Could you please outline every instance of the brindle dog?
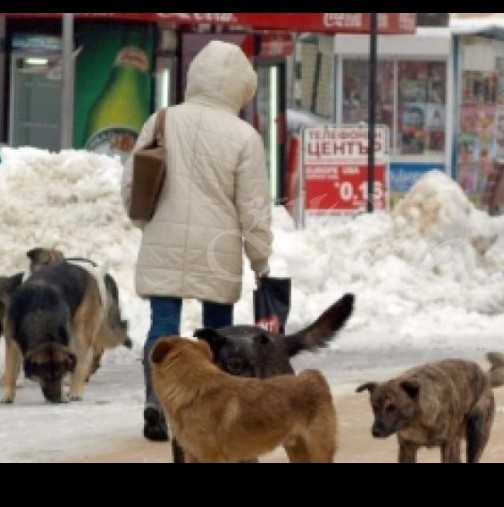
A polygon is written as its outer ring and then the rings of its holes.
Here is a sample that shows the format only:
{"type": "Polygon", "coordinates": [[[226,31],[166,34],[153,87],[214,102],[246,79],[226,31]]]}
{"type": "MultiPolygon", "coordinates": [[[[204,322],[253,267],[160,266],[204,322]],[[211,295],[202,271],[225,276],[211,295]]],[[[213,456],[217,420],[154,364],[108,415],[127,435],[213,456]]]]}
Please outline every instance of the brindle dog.
{"type": "Polygon", "coordinates": [[[493,367],[485,373],[477,363],[468,360],[448,359],[413,368],[396,377],[382,383],[370,382],[361,385],[357,388],[357,392],[368,390],[370,394],[370,402],[374,415],[374,421],[371,431],[375,438],[385,438],[396,433],[399,445],[398,462],[416,462],[417,452],[420,447],[441,447],[441,462],[446,463],[461,462],[461,447],[462,439],[466,439],[466,462],[471,463],[479,462],[488,441],[494,418],[495,404],[492,387],[504,385],[504,354],[491,353],[486,356],[493,367]]]}

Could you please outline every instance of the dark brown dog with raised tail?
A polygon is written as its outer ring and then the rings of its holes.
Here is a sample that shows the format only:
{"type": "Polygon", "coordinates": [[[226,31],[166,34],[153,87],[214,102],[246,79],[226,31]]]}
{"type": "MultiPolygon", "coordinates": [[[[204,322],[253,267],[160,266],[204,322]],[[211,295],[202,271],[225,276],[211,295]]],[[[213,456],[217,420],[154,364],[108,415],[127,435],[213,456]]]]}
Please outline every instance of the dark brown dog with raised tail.
{"type": "Polygon", "coordinates": [[[321,313],[316,320],[306,327],[292,334],[284,335],[269,332],[257,326],[245,325],[233,325],[217,329],[205,328],[199,329],[194,332],[194,336],[208,342],[212,351],[215,363],[225,371],[234,375],[265,378],[280,374],[295,373],[290,360],[302,351],[314,351],[328,345],[338,332],[342,328],[353,313],[355,299],[354,294],[346,293],[321,313]]]}
{"type": "Polygon", "coordinates": [[[374,415],[374,420],[371,431],[375,438],[385,438],[396,433],[399,445],[398,462],[416,462],[417,452],[420,447],[441,447],[441,461],[445,463],[461,462],[461,449],[462,439],[466,440],[466,462],[471,463],[479,462],[488,441],[495,414],[495,402],[492,387],[504,385],[504,355],[497,353],[489,353],[487,357],[493,367],[486,373],[477,363],[465,360],[449,359],[430,363],[410,369],[398,376],[382,383],[370,382],[361,385],[357,388],[357,392],[368,390],[370,394],[370,402],[374,415]]]}

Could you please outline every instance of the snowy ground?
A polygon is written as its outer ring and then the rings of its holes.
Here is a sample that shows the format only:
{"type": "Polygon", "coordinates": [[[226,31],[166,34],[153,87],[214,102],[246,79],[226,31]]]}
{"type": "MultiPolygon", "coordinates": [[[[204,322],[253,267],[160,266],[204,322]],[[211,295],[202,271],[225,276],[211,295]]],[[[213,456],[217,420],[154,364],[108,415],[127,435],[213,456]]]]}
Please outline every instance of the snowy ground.
{"type": "MultiPolygon", "coordinates": [[[[14,405],[0,405],[0,463],[23,462],[128,462],[171,463],[170,444],[147,442],[142,435],[143,385],[140,360],[107,363],[89,382],[83,401],[60,405],[52,405],[44,401],[38,387],[29,381],[18,392],[18,397],[14,405]]],[[[363,382],[385,379],[410,366],[429,360],[455,356],[476,360],[486,368],[483,350],[465,349],[409,349],[395,348],[382,351],[375,349],[367,351],[349,347],[337,351],[331,350],[319,354],[304,353],[293,361],[296,370],[316,367],[324,373],[331,386],[340,421],[340,451],[336,456],[336,462],[394,462],[396,458],[396,443],[393,437],[385,441],[372,439],[370,432],[372,417],[366,393],[356,394],[354,389],[363,382]]],[[[497,412],[491,441],[484,455],[483,461],[504,461],[504,388],[496,390],[497,412]]],[[[266,462],[286,462],[286,456],[281,448],[260,459],[266,462]]],[[[439,460],[437,451],[426,454],[429,461],[439,460]]]]}
{"type": "MultiPolygon", "coordinates": [[[[362,214],[354,218],[334,218],[309,221],[306,231],[298,231],[283,208],[274,209],[274,247],[271,275],[292,277],[292,304],[287,331],[298,329],[310,322],[346,291],[357,295],[354,315],[328,349],[316,355],[306,355],[295,364],[320,367],[328,376],[336,395],[349,393],[364,371],[382,377],[401,368],[433,357],[464,356],[483,361],[486,350],[504,350],[504,220],[474,209],[458,185],[435,170],[424,177],[391,213],[362,214]]],[[[41,461],[87,446],[108,445],[130,434],[137,435],[141,428],[142,384],[139,356],[149,321],[148,304],[134,294],[133,273],[141,233],[129,223],[119,200],[120,163],[108,157],[75,150],[51,153],[31,148],[0,149],[0,274],[9,275],[27,268],[26,251],[36,246],[57,247],[70,256],[85,256],[106,264],[119,283],[121,304],[130,324],[130,333],[135,345],[132,351],[122,348],[107,352],[102,370],[90,381],[84,402],[57,406],[45,403],[34,385],[26,382],[13,406],[0,406],[0,461],[37,461],[37,452],[41,461]]],[[[252,323],[253,274],[246,270],[242,297],[236,306],[235,322],[252,323]]],[[[182,334],[189,334],[200,325],[200,304],[190,301],[184,305],[182,334]]]]}

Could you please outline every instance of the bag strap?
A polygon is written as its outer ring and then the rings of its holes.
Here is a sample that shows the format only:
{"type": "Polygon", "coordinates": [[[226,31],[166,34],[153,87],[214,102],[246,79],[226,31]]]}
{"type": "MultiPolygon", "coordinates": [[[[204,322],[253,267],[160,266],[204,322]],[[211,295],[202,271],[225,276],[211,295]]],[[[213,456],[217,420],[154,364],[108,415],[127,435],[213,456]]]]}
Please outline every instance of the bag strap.
{"type": "Polygon", "coordinates": [[[156,116],[156,120],[154,130],[154,140],[158,146],[164,147],[164,132],[165,120],[166,112],[167,108],[163,108],[158,111],[156,116]]]}

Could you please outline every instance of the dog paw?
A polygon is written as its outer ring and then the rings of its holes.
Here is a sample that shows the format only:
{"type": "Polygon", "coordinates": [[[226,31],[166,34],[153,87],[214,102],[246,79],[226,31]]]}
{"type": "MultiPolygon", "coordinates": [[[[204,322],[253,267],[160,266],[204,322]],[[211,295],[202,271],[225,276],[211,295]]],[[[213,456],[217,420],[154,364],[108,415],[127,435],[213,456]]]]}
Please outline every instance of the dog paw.
{"type": "Polygon", "coordinates": [[[70,395],[69,399],[71,400],[69,401],[82,401],[82,396],[78,395],[70,395]]]}
{"type": "Polygon", "coordinates": [[[6,404],[10,404],[13,403],[14,399],[14,396],[9,395],[5,395],[0,399],[0,403],[6,404]]]}

